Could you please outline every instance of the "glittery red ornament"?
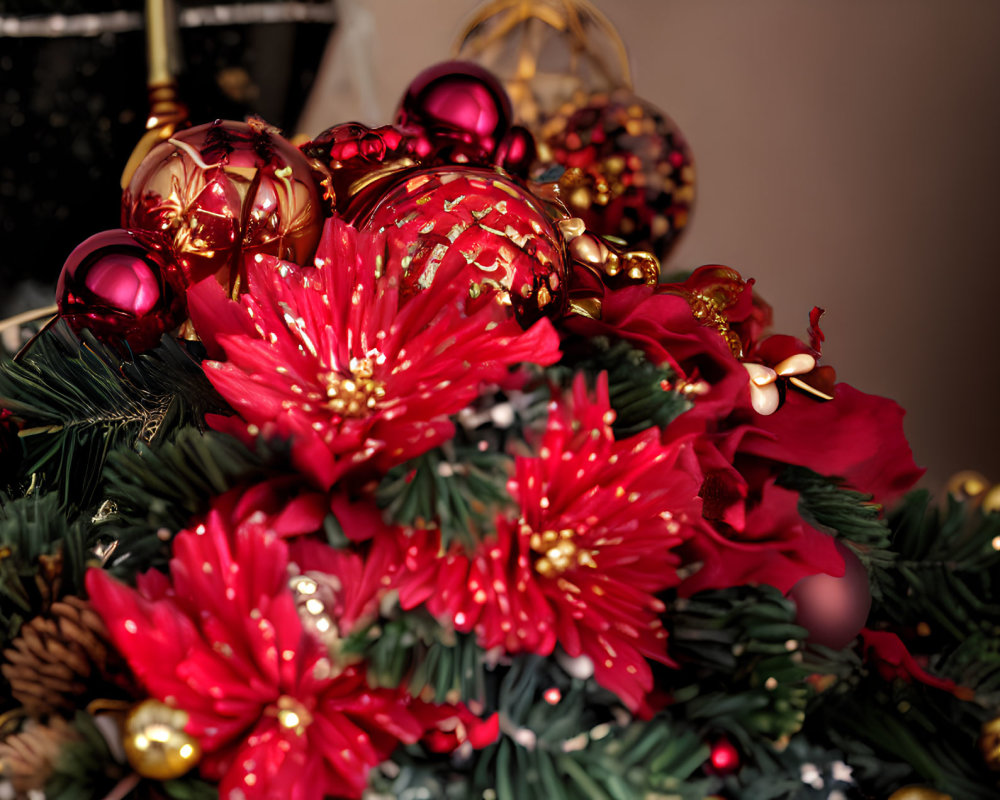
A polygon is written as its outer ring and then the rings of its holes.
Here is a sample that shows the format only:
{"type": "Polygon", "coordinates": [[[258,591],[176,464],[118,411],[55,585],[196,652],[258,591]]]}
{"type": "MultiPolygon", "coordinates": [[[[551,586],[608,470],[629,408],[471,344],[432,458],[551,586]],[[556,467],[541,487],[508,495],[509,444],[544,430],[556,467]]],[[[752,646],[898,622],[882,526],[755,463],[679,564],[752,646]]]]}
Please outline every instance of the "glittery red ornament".
{"type": "Polygon", "coordinates": [[[434,138],[450,140],[458,153],[465,153],[473,163],[485,163],[483,159],[493,154],[510,128],[512,113],[510,101],[503,87],[494,75],[477,64],[461,61],[448,61],[433,66],[420,73],[410,84],[397,111],[397,121],[400,125],[420,128],[434,138]]]}
{"type": "Polygon", "coordinates": [[[711,745],[710,756],[711,771],[720,775],[731,775],[740,769],[740,754],[734,745],[726,738],[720,738],[711,745]]]}
{"type": "Polygon", "coordinates": [[[169,241],[157,234],[125,230],[110,230],[90,237],[74,249],[65,263],[57,283],[56,296],[60,315],[76,330],[87,327],[101,340],[110,343],[125,341],[136,352],[155,346],[163,334],[178,326],[186,316],[182,282],[172,261],[169,241]]]}
{"type": "Polygon", "coordinates": [[[663,259],[687,224],[694,196],[694,172],[691,153],[676,125],[664,114],[626,89],[619,89],[609,94],[601,93],[564,106],[541,126],[539,151],[542,161],[553,161],[567,169],[560,182],[563,198],[572,213],[584,219],[589,230],[599,234],[620,237],[633,249],[648,250],[663,259]]]}
{"type": "Polygon", "coordinates": [[[841,649],[850,644],[865,624],[871,607],[872,600],[867,572],[857,556],[847,547],[837,542],[837,549],[844,558],[845,566],[844,576],[836,577],[823,573],[808,576],[800,580],[789,592],[789,596],[797,605],[796,623],[809,630],[809,641],[834,649],[841,649]]]}
{"type": "Polygon", "coordinates": [[[259,120],[246,123],[221,120],[175,133],[170,139],[154,147],[138,167],[123,195],[122,223],[124,227],[164,232],[172,238],[174,250],[188,284],[215,273],[222,284],[232,287],[241,271],[243,256],[260,253],[273,255],[298,263],[308,263],[320,236],[323,213],[318,192],[308,161],[293,145],[259,120]]]}
{"type": "Polygon", "coordinates": [[[366,218],[357,222],[360,231],[385,236],[386,259],[398,259],[405,265],[401,297],[403,301],[441,280],[467,281],[471,298],[485,289],[501,289],[501,302],[511,304],[518,319],[527,324],[543,316],[562,314],[566,300],[566,265],[562,238],[535,197],[501,172],[478,168],[442,167],[414,171],[388,190],[366,218]]]}

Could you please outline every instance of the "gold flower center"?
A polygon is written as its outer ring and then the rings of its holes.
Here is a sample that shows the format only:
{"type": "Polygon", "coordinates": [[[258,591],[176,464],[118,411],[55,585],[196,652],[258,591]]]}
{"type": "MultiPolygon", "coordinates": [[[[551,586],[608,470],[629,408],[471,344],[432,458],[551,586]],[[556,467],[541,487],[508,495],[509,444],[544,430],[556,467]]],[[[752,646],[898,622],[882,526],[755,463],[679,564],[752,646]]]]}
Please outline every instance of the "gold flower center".
{"type": "Polygon", "coordinates": [[[326,373],[323,378],[326,387],[327,407],[335,413],[343,417],[361,418],[371,412],[386,395],[384,384],[374,379],[371,359],[352,359],[349,376],[335,371],[326,373]]]}
{"type": "MultiPolygon", "coordinates": [[[[592,551],[578,546],[574,540],[575,532],[571,529],[563,529],[556,531],[530,532],[529,543],[531,550],[540,556],[534,561],[534,569],[544,577],[555,577],[576,566],[597,567],[592,551]]],[[[524,531],[527,532],[531,530],[525,526],[524,531]]]]}
{"type": "Polygon", "coordinates": [[[312,716],[304,706],[292,697],[285,695],[278,698],[277,703],[269,708],[269,713],[275,715],[280,726],[301,735],[312,722],[312,716]]]}

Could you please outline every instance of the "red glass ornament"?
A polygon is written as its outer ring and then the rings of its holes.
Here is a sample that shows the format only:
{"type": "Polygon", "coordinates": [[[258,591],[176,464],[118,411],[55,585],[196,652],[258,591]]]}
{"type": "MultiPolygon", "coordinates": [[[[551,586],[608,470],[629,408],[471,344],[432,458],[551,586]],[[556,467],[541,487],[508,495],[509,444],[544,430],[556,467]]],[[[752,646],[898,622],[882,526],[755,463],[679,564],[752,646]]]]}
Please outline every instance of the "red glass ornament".
{"type": "Polygon", "coordinates": [[[423,169],[408,174],[387,191],[367,216],[356,223],[359,230],[385,237],[386,258],[402,260],[405,265],[401,301],[432,287],[436,280],[467,280],[471,297],[488,288],[501,289],[501,301],[511,305],[518,320],[527,325],[541,316],[561,315],[566,303],[566,264],[562,238],[535,197],[500,171],[479,168],[444,167],[423,169]]]}
{"type": "Polygon", "coordinates": [[[724,775],[732,774],[740,769],[740,753],[728,739],[720,738],[711,745],[710,754],[710,762],[713,773],[724,775]]]}
{"type": "Polygon", "coordinates": [[[568,170],[560,181],[563,198],[572,213],[584,219],[590,231],[623,239],[631,249],[648,250],[663,260],[687,224],[694,197],[694,171],[691,152],[677,126],[663,113],[624,88],[607,94],[597,94],[564,107],[542,125],[539,133],[540,155],[543,161],[554,161],[568,170]]]}
{"type": "Polygon", "coordinates": [[[852,642],[865,624],[872,604],[872,599],[867,571],[852,550],[838,542],[836,547],[845,560],[845,575],[836,577],[823,573],[804,577],[789,591],[789,596],[797,605],[796,623],[809,631],[809,641],[834,649],[842,649],[852,642]]]}
{"type": "Polygon", "coordinates": [[[170,139],[154,147],[138,167],[123,195],[122,224],[128,228],[163,232],[171,237],[175,253],[188,285],[214,273],[224,285],[232,288],[240,272],[244,256],[258,253],[274,255],[297,263],[309,263],[320,235],[323,215],[319,194],[307,159],[289,142],[259,120],[246,123],[220,120],[175,133],[170,139]]]}
{"type": "Polygon", "coordinates": [[[110,230],[91,236],[74,249],[63,266],[56,288],[58,311],[74,330],[89,328],[100,340],[113,344],[124,341],[135,351],[140,352],[155,345],[163,334],[177,327],[186,317],[183,285],[171,258],[171,249],[168,240],[156,234],[126,230],[110,230]]]}
{"type": "Polygon", "coordinates": [[[496,154],[496,163],[510,173],[522,177],[527,177],[530,169],[537,159],[537,148],[533,135],[524,127],[517,125],[512,127],[501,142],[496,154]]]}
{"type": "Polygon", "coordinates": [[[435,65],[421,72],[410,84],[397,111],[397,121],[400,125],[421,128],[433,138],[450,140],[458,151],[475,163],[487,163],[510,128],[512,113],[510,101],[502,85],[494,75],[477,64],[463,61],[450,61],[435,65]]]}
{"type": "Polygon", "coordinates": [[[338,215],[351,220],[371,205],[388,183],[396,179],[398,173],[404,170],[417,168],[433,152],[433,143],[418,129],[406,130],[391,125],[372,129],[359,123],[336,124],[302,147],[304,153],[327,167],[329,174],[329,183],[338,215]]]}

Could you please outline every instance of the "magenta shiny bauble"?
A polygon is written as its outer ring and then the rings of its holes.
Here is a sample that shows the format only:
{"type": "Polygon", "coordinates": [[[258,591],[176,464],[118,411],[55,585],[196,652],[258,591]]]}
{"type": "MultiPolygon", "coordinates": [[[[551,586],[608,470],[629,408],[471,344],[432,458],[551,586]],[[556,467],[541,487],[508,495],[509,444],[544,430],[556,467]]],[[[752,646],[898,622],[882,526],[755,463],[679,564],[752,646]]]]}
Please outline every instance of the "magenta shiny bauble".
{"type": "Polygon", "coordinates": [[[842,649],[852,642],[866,623],[872,602],[868,574],[858,558],[848,547],[838,543],[836,548],[845,560],[845,573],[840,578],[823,573],[807,576],[796,583],[789,593],[789,597],[797,603],[796,623],[809,631],[808,641],[834,649],[842,649]]]}
{"type": "Polygon", "coordinates": [[[186,317],[182,282],[174,264],[169,241],[156,234],[118,229],[95,234],[76,247],[66,261],[58,280],[56,294],[60,316],[76,331],[87,327],[101,340],[110,344],[127,343],[133,351],[140,352],[154,346],[163,334],[177,327],[186,317]]]}
{"type": "Polygon", "coordinates": [[[530,169],[537,159],[537,148],[533,135],[524,127],[515,124],[501,142],[496,152],[496,163],[510,173],[523,178],[528,176],[530,169]]]}
{"type": "Polygon", "coordinates": [[[422,291],[431,291],[443,281],[465,283],[472,297],[494,290],[500,303],[510,307],[518,320],[527,325],[542,316],[559,316],[564,310],[567,297],[567,270],[562,237],[535,197],[501,171],[474,167],[431,167],[407,173],[388,189],[368,214],[356,222],[358,229],[384,239],[386,258],[398,260],[403,268],[401,298],[403,302],[422,291]]]}
{"type": "Polygon", "coordinates": [[[512,115],[511,103],[504,89],[496,77],[473,62],[450,61],[438,64],[423,71],[412,81],[403,98],[397,113],[397,121],[400,125],[420,128],[435,136],[453,139],[459,151],[467,148],[470,160],[481,163],[482,158],[493,154],[510,128],[512,115]]]}
{"type": "Polygon", "coordinates": [[[221,283],[232,289],[241,272],[245,256],[267,254],[308,265],[319,239],[324,213],[314,176],[306,157],[278,133],[256,119],[248,123],[220,120],[175,133],[170,139],[155,146],[138,167],[123,195],[122,223],[125,228],[162,232],[169,237],[187,284],[215,274],[221,283]]]}

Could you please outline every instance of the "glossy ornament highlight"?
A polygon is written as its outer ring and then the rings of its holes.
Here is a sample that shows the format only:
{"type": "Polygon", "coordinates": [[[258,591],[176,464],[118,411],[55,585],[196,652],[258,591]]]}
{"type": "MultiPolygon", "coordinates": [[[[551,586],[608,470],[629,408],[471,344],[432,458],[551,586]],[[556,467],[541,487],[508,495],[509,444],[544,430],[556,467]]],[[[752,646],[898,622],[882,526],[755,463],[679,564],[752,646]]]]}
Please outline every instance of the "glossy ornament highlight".
{"type": "Polygon", "coordinates": [[[411,83],[401,101],[396,120],[400,126],[420,128],[432,138],[449,142],[455,156],[464,157],[475,163],[486,163],[495,152],[511,126],[512,112],[510,101],[503,87],[495,76],[482,67],[471,62],[449,61],[432,66],[420,73],[411,83]]]}
{"type": "Polygon", "coordinates": [[[198,740],[186,733],[184,729],[188,721],[188,715],[185,711],[173,708],[154,699],[148,699],[138,704],[129,714],[124,725],[122,741],[127,759],[137,773],[144,777],[159,780],[170,780],[184,775],[198,763],[201,757],[201,748],[198,740]]]}
{"type": "Polygon", "coordinates": [[[872,603],[872,599],[867,572],[856,555],[847,547],[838,542],[837,549],[844,559],[846,572],[840,577],[819,573],[802,578],[789,592],[789,596],[797,605],[796,623],[809,631],[809,641],[833,649],[843,649],[859,634],[867,619],[872,603]]]}
{"type": "Polygon", "coordinates": [[[65,262],[57,283],[56,296],[60,315],[75,330],[89,328],[99,339],[111,343],[123,338],[134,351],[142,351],[155,345],[163,334],[177,327],[186,317],[183,286],[172,256],[169,242],[162,237],[146,232],[118,229],[95,234],[76,247],[65,262]]]}
{"type": "Polygon", "coordinates": [[[244,257],[262,253],[301,263],[309,262],[319,238],[323,214],[318,190],[308,160],[293,145],[261,121],[239,122],[219,120],[179,132],[152,149],[136,170],[123,195],[122,222],[124,227],[161,232],[169,237],[187,285],[213,274],[229,289],[238,290],[244,257]]]}

